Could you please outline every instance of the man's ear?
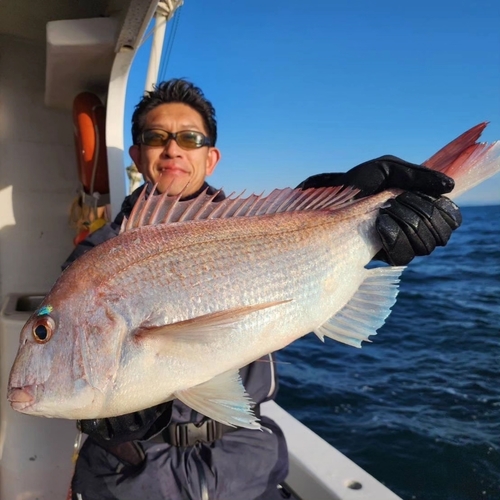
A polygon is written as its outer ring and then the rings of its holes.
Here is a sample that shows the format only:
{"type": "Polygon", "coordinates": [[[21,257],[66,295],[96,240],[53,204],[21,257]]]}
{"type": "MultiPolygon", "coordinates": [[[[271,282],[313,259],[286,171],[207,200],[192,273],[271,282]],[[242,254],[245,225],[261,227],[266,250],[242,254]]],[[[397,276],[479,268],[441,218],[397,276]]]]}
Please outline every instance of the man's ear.
{"type": "Polygon", "coordinates": [[[215,147],[210,147],[208,153],[206,167],[206,175],[208,176],[212,174],[215,169],[217,164],[221,158],[221,154],[219,149],[215,147]]]}
{"type": "Polygon", "coordinates": [[[141,164],[141,153],[140,146],[138,145],[131,145],[129,149],[129,154],[131,158],[136,166],[139,172],[144,175],[142,171],[141,164]]]}

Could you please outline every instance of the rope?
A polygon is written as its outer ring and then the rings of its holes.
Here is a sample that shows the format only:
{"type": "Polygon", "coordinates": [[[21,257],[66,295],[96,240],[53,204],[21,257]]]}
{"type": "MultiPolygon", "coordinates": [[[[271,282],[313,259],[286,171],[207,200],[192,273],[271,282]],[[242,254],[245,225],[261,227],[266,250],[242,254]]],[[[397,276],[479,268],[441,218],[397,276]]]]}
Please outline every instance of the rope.
{"type": "Polygon", "coordinates": [[[182,4],[174,13],[172,30],[170,31],[166,41],[163,48],[162,58],[160,64],[157,81],[162,81],[166,76],[167,69],[171,54],[173,45],[180,19],[182,7],[182,4]]]}

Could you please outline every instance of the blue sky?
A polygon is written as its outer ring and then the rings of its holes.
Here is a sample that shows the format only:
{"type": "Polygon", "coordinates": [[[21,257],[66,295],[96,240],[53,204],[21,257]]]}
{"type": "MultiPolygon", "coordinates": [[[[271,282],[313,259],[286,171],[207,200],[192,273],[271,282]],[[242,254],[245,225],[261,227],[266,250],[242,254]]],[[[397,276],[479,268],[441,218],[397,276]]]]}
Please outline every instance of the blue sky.
{"type": "MultiPolygon", "coordinates": [[[[350,2],[277,0],[262,2],[226,0],[187,0],[167,29],[167,39],[177,23],[169,60],[159,80],[185,76],[202,88],[217,110],[219,146],[223,157],[209,182],[227,191],[259,192],[277,187],[294,186],[310,175],[322,172],[345,171],[362,162],[384,154],[393,154],[416,163],[422,162],[452,139],[479,122],[490,121],[482,139],[489,142],[500,139],[500,10],[497,0],[461,1],[436,0],[415,2],[354,0],[350,2]]],[[[147,41],[136,55],[129,83],[125,126],[127,149],[130,144],[130,116],[143,90],[150,45],[147,41]]],[[[500,174],[462,197],[462,204],[500,203],[500,174]]]]}

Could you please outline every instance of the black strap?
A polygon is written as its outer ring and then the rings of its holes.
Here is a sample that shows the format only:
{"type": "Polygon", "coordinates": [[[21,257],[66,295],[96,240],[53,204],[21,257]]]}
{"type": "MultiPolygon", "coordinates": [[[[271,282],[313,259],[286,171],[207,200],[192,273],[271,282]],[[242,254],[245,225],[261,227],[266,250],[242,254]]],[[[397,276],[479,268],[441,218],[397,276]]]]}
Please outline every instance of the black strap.
{"type": "Polygon", "coordinates": [[[141,467],[145,462],[145,453],[139,442],[135,441],[130,441],[115,445],[110,445],[106,443],[99,443],[99,445],[111,453],[126,466],[130,467],[134,469],[141,467]]]}

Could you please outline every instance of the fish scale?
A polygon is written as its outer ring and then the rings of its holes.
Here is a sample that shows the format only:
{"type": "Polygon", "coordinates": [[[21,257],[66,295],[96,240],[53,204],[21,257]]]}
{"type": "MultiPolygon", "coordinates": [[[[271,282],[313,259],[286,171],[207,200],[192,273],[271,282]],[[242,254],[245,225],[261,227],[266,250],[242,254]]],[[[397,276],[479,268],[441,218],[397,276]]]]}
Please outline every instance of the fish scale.
{"type": "MultiPolygon", "coordinates": [[[[188,251],[196,253],[196,266],[184,266],[185,275],[181,287],[178,281],[166,314],[160,304],[161,314],[151,322],[151,326],[171,323],[240,305],[249,305],[286,299],[293,299],[291,303],[255,313],[242,323],[237,331],[230,336],[223,336],[213,345],[188,346],[191,356],[199,347],[200,357],[209,355],[219,371],[221,365],[226,370],[237,368],[242,356],[247,363],[269,351],[281,348],[298,335],[296,324],[304,324],[305,310],[313,311],[316,303],[322,303],[322,307],[308,321],[306,329],[311,330],[327,319],[333,307],[325,298],[333,295],[330,289],[321,294],[321,282],[325,280],[325,272],[319,269],[330,269],[331,281],[336,274],[335,263],[338,258],[332,239],[332,218],[329,214],[323,215],[330,223],[318,225],[317,220],[320,214],[307,214],[316,227],[313,235],[303,229],[303,222],[293,224],[291,232],[284,230],[273,238],[272,232],[259,227],[255,232],[261,235],[260,239],[253,234],[252,228],[256,223],[251,218],[241,221],[229,220],[219,221],[231,236],[230,253],[222,248],[219,240],[206,241],[204,234],[199,235],[205,246],[200,253],[194,248],[188,251]],[[192,285],[198,285],[207,295],[205,302],[185,307],[197,290],[192,285]],[[199,273],[205,264],[211,269],[209,273],[199,273]],[[293,259],[282,258],[285,248],[287,254],[294,255],[293,259]],[[318,228],[324,233],[324,237],[318,237],[318,228]],[[226,259],[218,258],[214,255],[224,255],[226,259]],[[296,226],[302,226],[302,231],[297,231],[296,226]],[[218,287],[212,287],[210,283],[216,283],[218,287]],[[228,358],[227,352],[235,355],[228,358]],[[271,342],[265,338],[271,336],[271,342]]],[[[164,266],[166,261],[179,259],[176,253],[159,251],[156,263],[149,258],[149,268],[157,271],[146,278],[150,285],[144,297],[141,291],[135,293],[139,302],[151,300],[151,296],[162,297],[172,285],[168,283],[157,284],[157,280],[165,277],[158,270],[164,266]]],[[[215,375],[202,367],[199,374],[192,367],[190,384],[196,385],[215,375]]],[[[131,386],[138,367],[129,364],[129,373],[123,375],[131,386]]],[[[125,282],[112,285],[130,288],[130,283],[125,282]]],[[[170,226],[169,230],[162,228],[165,233],[175,233],[175,227],[170,226]]],[[[168,387],[161,388],[157,382],[158,391],[168,391],[168,387]]],[[[183,260],[190,261],[193,256],[187,254],[183,260]]],[[[266,221],[260,221],[256,224],[267,226],[266,221]]],[[[190,234],[190,244],[196,239],[190,234]]],[[[182,355],[177,351],[177,360],[182,355]]],[[[140,267],[135,272],[141,274],[140,267]]],[[[120,311],[124,316],[128,311],[120,311]]]]}
{"type": "MultiPolygon", "coordinates": [[[[290,269],[286,270],[285,266],[277,267],[276,260],[286,251],[298,257],[296,248],[291,249],[292,243],[290,239],[286,242],[280,237],[281,242],[266,235],[266,245],[242,226],[240,238],[232,237],[227,248],[217,240],[215,249],[201,234],[201,244],[197,248],[194,238],[190,238],[189,245],[194,245],[190,251],[184,252],[178,248],[174,254],[166,242],[164,249],[159,249],[155,258],[150,256],[147,267],[136,264],[133,272],[113,277],[108,284],[111,288],[136,288],[132,286],[146,277],[146,281],[149,285],[145,291],[149,295],[155,295],[163,288],[167,289],[170,285],[165,280],[164,270],[173,262],[172,268],[176,268],[175,263],[181,261],[185,262],[182,271],[182,280],[178,274],[175,285],[191,295],[194,285],[203,286],[210,282],[217,282],[218,288],[212,291],[219,301],[227,295],[218,291],[225,288],[233,289],[236,274],[242,274],[239,280],[248,285],[249,280],[256,280],[258,276],[262,277],[261,286],[267,282],[268,294],[272,292],[276,279],[269,280],[270,273],[281,273],[281,277],[293,276],[294,263],[286,262],[290,269]],[[208,267],[211,271],[201,273],[199,268],[208,267]]],[[[310,242],[302,251],[303,268],[311,264],[315,258],[310,242]]],[[[181,297],[175,301],[180,303],[180,307],[172,321],[185,319],[185,301],[181,292],[181,297]]],[[[159,240],[166,241],[177,238],[174,227],[161,228],[163,235],[159,240]]],[[[202,313],[213,312],[217,307],[217,302],[206,304],[207,310],[197,312],[202,313]]],[[[232,220],[224,221],[228,232],[233,232],[232,220]]],[[[259,286],[245,286],[241,292],[258,290],[259,286]]],[[[230,303],[232,294],[228,294],[228,305],[235,306],[237,302],[230,303]]],[[[253,221],[248,220],[247,227],[253,226],[253,221]]],[[[254,300],[262,300],[262,296],[256,295],[254,300]]],[[[307,238],[301,232],[301,237],[305,242],[307,238]]],[[[241,299],[241,295],[234,297],[234,301],[241,299]]],[[[157,230],[154,225],[151,230],[157,230]]]]}

